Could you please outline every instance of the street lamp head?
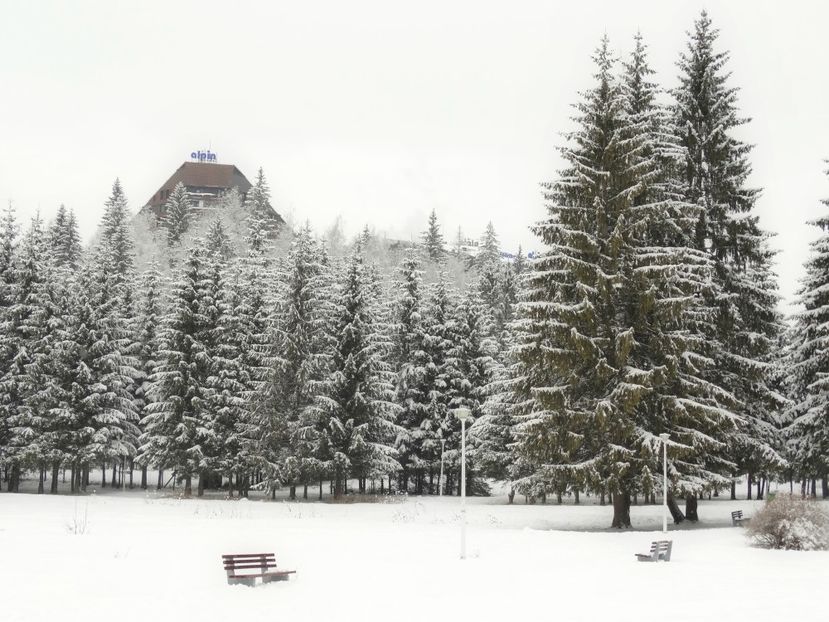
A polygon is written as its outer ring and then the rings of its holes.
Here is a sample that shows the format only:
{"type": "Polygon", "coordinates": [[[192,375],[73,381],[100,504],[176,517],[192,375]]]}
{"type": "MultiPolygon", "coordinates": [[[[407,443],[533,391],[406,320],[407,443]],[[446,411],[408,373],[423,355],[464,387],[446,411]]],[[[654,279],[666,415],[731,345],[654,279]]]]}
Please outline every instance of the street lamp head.
{"type": "Polygon", "coordinates": [[[670,434],[666,433],[662,433],[658,436],[663,440],[663,442],[668,440],[670,438],[670,434]]]}
{"type": "Polygon", "coordinates": [[[459,421],[466,421],[471,417],[471,413],[470,409],[463,407],[455,409],[455,415],[459,421]]]}

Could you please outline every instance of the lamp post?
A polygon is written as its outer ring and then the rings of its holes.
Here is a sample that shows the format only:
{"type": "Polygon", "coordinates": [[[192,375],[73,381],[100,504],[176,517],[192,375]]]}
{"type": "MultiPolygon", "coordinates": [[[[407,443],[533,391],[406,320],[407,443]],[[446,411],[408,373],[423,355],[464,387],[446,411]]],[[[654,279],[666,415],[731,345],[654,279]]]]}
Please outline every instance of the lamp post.
{"type": "Polygon", "coordinates": [[[446,439],[441,437],[441,464],[439,482],[439,497],[442,497],[444,474],[444,459],[445,447],[446,439]]]}
{"type": "Polygon", "coordinates": [[[667,483],[667,442],[670,436],[668,433],[661,433],[660,437],[663,447],[663,533],[667,533],[667,496],[668,492],[667,483]]]}
{"type": "Polygon", "coordinates": [[[461,421],[461,518],[461,559],[466,559],[466,506],[465,502],[466,494],[466,478],[465,473],[466,469],[465,462],[465,426],[466,422],[471,416],[471,411],[467,408],[459,408],[455,410],[456,417],[461,421]]]}

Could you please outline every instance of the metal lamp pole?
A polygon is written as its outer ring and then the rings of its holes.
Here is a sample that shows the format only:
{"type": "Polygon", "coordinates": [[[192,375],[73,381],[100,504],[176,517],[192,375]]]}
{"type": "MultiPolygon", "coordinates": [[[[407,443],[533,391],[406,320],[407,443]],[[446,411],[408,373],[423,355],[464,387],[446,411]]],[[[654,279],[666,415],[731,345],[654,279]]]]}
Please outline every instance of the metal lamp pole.
{"type": "Polygon", "coordinates": [[[662,440],[663,450],[663,533],[667,533],[667,496],[668,492],[667,475],[667,442],[670,436],[668,433],[663,433],[659,435],[662,440]]]}
{"type": "Polygon", "coordinates": [[[466,553],[466,478],[465,474],[466,470],[465,461],[465,426],[466,422],[471,416],[471,411],[467,408],[458,408],[455,412],[456,416],[461,422],[461,513],[461,559],[466,559],[466,553]]]}

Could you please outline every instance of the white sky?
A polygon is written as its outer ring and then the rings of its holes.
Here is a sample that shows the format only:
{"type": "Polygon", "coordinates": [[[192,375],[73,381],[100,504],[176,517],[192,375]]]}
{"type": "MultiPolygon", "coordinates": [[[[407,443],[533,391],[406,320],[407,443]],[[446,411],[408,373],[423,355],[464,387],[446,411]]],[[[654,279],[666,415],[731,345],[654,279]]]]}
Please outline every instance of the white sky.
{"type": "Polygon", "coordinates": [[[538,182],[553,178],[560,163],[557,153],[577,91],[590,85],[593,68],[589,57],[605,31],[620,54],[627,54],[636,29],[642,30],[661,84],[675,85],[677,56],[700,9],[705,5],[721,32],[720,45],[732,52],[733,84],[741,87],[741,111],[754,119],[741,137],[755,144],[753,183],[765,189],[758,205],[762,226],[779,234],[781,291],[790,300],[813,232],[803,223],[820,211],[819,199],[829,196],[823,159],[829,156],[829,46],[825,38],[829,2],[790,1],[781,10],[779,1],[469,2],[211,2],[19,2],[0,0],[0,200],[11,199],[22,216],[40,209],[47,221],[61,202],[75,209],[86,237],[92,234],[115,176],[120,177],[135,211],[195,149],[211,148],[223,163],[235,163],[251,180],[263,165],[279,211],[323,229],[341,214],[350,234],[368,223],[392,236],[408,238],[424,228],[428,212],[435,207],[448,239],[460,225],[476,238],[491,219],[506,249],[540,247],[526,227],[544,215],[538,182]]]}

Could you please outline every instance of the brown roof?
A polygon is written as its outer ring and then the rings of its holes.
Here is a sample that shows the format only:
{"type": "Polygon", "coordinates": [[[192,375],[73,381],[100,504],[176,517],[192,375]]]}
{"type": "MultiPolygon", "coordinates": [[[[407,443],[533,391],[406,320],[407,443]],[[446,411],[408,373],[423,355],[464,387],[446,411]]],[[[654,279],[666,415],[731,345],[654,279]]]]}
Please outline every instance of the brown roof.
{"type": "Polygon", "coordinates": [[[163,206],[166,200],[165,190],[171,192],[180,181],[188,188],[207,188],[228,189],[236,186],[243,195],[253,186],[235,165],[195,162],[184,162],[175,172],[149,200],[146,205],[157,209],[163,206]]]}

